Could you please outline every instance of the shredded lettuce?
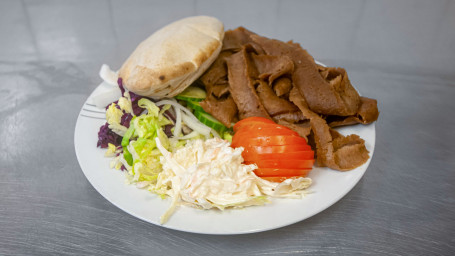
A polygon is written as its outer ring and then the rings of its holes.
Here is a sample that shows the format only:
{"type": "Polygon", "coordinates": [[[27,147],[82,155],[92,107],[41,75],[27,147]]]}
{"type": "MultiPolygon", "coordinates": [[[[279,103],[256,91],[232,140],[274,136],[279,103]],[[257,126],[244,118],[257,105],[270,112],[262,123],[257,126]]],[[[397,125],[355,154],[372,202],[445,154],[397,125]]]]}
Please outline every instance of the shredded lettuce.
{"type": "Polygon", "coordinates": [[[148,115],[151,115],[155,117],[158,117],[160,110],[153,102],[147,99],[143,98],[138,101],[138,105],[143,108],[147,109],[148,113],[148,115]]]}
{"type": "Polygon", "coordinates": [[[140,183],[143,184],[151,184],[155,183],[159,173],[163,170],[160,161],[161,152],[157,148],[155,140],[157,137],[166,150],[174,151],[178,148],[182,147],[186,144],[186,140],[179,140],[175,138],[169,138],[164,131],[165,126],[174,123],[163,114],[172,107],[169,105],[165,105],[160,109],[155,103],[148,99],[143,98],[138,101],[138,105],[145,110],[140,116],[134,116],[131,120],[129,128],[124,133],[121,143],[123,150],[123,160],[132,168],[128,168],[132,183],[138,183],[147,181],[151,183],[140,183]]]}
{"type": "Polygon", "coordinates": [[[106,119],[107,121],[110,125],[115,124],[120,124],[121,118],[123,114],[122,110],[118,108],[117,109],[117,104],[113,103],[108,107],[108,108],[106,111],[106,119]]]}
{"type": "Polygon", "coordinates": [[[131,113],[133,112],[132,107],[132,105],[129,94],[128,92],[125,92],[125,97],[121,97],[118,101],[118,106],[126,113],[131,113]]]}
{"type": "Polygon", "coordinates": [[[229,141],[231,144],[232,142],[232,137],[233,137],[231,133],[227,132],[224,132],[223,135],[223,139],[229,141]]]}
{"type": "Polygon", "coordinates": [[[114,144],[110,143],[108,143],[108,147],[106,152],[105,153],[105,157],[111,157],[115,156],[117,152],[117,148],[114,144]]]}
{"type": "Polygon", "coordinates": [[[146,110],[146,112],[139,116],[134,116],[130,122],[130,126],[124,135],[121,144],[123,148],[123,156],[125,160],[131,168],[130,173],[133,177],[132,182],[155,181],[162,167],[159,160],[160,154],[159,150],[157,150],[155,140],[157,137],[169,147],[169,140],[163,130],[164,126],[173,123],[163,115],[165,111],[161,111],[150,99],[143,98],[139,100],[138,105],[146,110]]]}

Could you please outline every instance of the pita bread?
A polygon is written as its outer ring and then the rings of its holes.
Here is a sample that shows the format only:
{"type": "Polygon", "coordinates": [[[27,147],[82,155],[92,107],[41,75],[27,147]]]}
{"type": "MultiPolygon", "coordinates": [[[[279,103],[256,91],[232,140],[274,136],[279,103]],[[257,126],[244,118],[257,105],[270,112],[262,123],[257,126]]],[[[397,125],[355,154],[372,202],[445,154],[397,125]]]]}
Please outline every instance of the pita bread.
{"type": "Polygon", "coordinates": [[[220,52],[224,35],[224,28],[222,22],[215,18],[206,16],[196,16],[182,19],[172,23],[157,31],[139,45],[123,65],[119,72],[119,76],[122,78],[124,86],[129,90],[137,94],[154,98],[172,97],[180,93],[198,78],[214,61],[220,52]]]}

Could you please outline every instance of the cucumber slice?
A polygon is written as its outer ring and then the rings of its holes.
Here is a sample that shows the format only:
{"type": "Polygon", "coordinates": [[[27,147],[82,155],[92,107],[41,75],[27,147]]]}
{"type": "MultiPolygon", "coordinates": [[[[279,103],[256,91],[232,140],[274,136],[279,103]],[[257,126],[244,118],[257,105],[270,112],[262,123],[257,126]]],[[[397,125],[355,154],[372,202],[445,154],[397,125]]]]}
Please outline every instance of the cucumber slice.
{"type": "Polygon", "coordinates": [[[203,112],[203,113],[205,112],[201,106],[200,106],[199,102],[195,101],[187,101],[187,107],[192,109],[194,111],[203,112]]]}
{"type": "Polygon", "coordinates": [[[186,101],[197,101],[195,102],[201,101],[206,98],[206,94],[205,90],[195,86],[190,86],[187,88],[181,93],[174,97],[177,98],[175,99],[186,101]]]}
{"type": "Polygon", "coordinates": [[[209,114],[205,112],[201,111],[195,111],[194,115],[198,118],[198,120],[202,122],[204,124],[213,129],[219,133],[223,133],[223,132],[227,131],[227,127],[225,126],[220,122],[209,114]]]}

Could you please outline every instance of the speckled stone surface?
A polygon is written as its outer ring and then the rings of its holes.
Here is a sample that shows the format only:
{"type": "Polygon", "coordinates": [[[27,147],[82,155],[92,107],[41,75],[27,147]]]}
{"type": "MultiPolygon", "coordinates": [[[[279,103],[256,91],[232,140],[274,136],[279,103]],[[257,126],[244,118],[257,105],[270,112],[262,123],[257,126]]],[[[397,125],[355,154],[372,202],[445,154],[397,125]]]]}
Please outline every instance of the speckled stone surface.
{"type": "Polygon", "coordinates": [[[455,1],[309,1],[23,1],[1,0],[0,8],[0,255],[314,255],[455,255],[455,1]],[[193,234],[170,230],[144,222],[118,209],[96,192],[84,176],[77,161],[73,142],[76,119],[84,101],[99,83],[98,72],[103,62],[117,69],[140,41],[162,26],[179,18],[202,14],[216,16],[224,22],[227,29],[242,25],[264,36],[299,42],[317,59],[330,66],[341,66],[346,68],[352,82],[363,95],[378,99],[381,114],[376,126],[376,146],[373,159],[365,175],[353,190],[337,203],[320,214],[296,224],[275,230],[247,235],[219,236],[193,234]]]}

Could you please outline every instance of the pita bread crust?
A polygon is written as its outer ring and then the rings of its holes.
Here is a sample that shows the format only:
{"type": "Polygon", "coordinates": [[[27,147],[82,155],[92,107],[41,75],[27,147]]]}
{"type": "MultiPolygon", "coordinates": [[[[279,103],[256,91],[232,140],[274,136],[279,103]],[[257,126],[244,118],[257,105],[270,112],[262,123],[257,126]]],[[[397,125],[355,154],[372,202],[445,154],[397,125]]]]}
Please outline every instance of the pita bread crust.
{"type": "Polygon", "coordinates": [[[153,34],[139,45],[123,65],[119,72],[125,86],[129,90],[137,94],[155,98],[172,97],[181,92],[193,82],[211,65],[218,55],[221,49],[224,36],[224,28],[222,23],[215,18],[206,16],[197,16],[183,19],[170,24],[159,30],[153,34]]]}

